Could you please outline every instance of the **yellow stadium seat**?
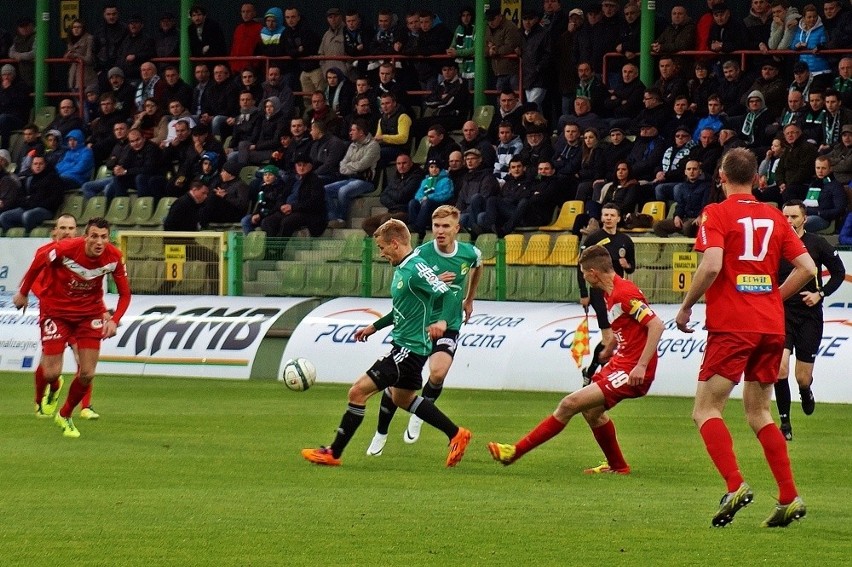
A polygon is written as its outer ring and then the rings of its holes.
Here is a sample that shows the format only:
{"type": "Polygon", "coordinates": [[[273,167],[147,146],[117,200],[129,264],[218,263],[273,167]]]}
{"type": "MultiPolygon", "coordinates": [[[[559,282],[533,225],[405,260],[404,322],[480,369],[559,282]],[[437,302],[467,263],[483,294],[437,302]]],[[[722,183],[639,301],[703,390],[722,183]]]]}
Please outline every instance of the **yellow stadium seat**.
{"type": "Polygon", "coordinates": [[[576,217],[584,212],[584,202],[577,200],[572,200],[564,203],[560,209],[557,219],[551,224],[547,226],[539,227],[543,231],[559,231],[572,230],[576,217]]]}
{"type": "MultiPolygon", "coordinates": [[[[642,206],[641,214],[645,214],[651,216],[654,222],[665,219],[666,217],[666,203],[663,201],[651,201],[642,206]]],[[[635,228],[623,230],[623,232],[638,233],[651,232],[652,228],[635,228]]]]}
{"type": "Polygon", "coordinates": [[[523,252],[524,240],[524,235],[518,234],[510,234],[505,236],[506,261],[506,265],[519,263],[523,252]]]}
{"type": "Polygon", "coordinates": [[[551,238],[549,234],[533,234],[529,239],[522,255],[518,261],[519,264],[528,265],[543,265],[549,255],[550,251],[551,238]]]}
{"type": "Polygon", "coordinates": [[[562,234],[557,237],[550,255],[549,255],[542,264],[559,266],[576,265],[579,257],[579,237],[573,234],[562,234]]]}

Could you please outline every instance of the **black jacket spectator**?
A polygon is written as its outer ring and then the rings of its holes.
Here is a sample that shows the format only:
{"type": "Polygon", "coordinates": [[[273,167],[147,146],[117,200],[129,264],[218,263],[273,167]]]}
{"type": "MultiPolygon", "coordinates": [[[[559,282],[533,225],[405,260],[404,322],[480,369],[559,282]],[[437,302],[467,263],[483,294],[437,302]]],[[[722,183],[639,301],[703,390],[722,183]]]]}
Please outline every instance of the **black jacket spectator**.
{"type": "Polygon", "coordinates": [[[109,24],[104,21],[102,26],[95,34],[95,45],[94,49],[96,56],[96,68],[100,71],[105,71],[117,65],[117,55],[119,47],[127,32],[125,24],[117,21],[113,24],[109,24]]]}
{"type": "Polygon", "coordinates": [[[63,199],[62,182],[53,165],[47,164],[42,172],[25,177],[21,181],[21,198],[17,205],[25,210],[37,208],[44,208],[55,214],[61,205],[63,199]]]}
{"type": "Polygon", "coordinates": [[[552,49],[551,36],[541,26],[536,25],[527,33],[523,33],[523,44],[521,56],[522,62],[522,82],[524,89],[543,88],[549,83],[548,75],[555,71],[551,68],[552,56],[552,49]]]}
{"type": "Polygon", "coordinates": [[[651,137],[644,137],[638,136],[635,141],[627,160],[630,165],[633,178],[639,180],[651,181],[654,177],[656,168],[659,167],[664,153],[667,148],[666,142],[658,134],[651,137]]]}
{"type": "Polygon", "coordinates": [[[322,235],[328,223],[324,185],[317,175],[311,171],[301,177],[294,175],[289,177],[283,189],[278,195],[274,205],[274,211],[264,218],[260,227],[270,236],[289,237],[302,227],[306,227],[314,238],[322,235]],[[285,213],[281,210],[284,205],[290,205],[290,212],[285,213]]]}
{"type": "Polygon", "coordinates": [[[192,57],[212,57],[223,56],[227,54],[226,43],[225,37],[221,27],[216,21],[206,16],[202,10],[203,15],[203,20],[200,26],[196,26],[192,21],[189,25],[189,34],[190,52],[192,57]]]}
{"type": "Polygon", "coordinates": [[[465,212],[468,208],[474,196],[480,195],[486,199],[499,193],[499,184],[490,169],[480,166],[479,168],[467,172],[463,179],[455,205],[461,212],[465,212]]]}
{"type": "Polygon", "coordinates": [[[296,71],[308,72],[319,68],[319,61],[315,60],[302,60],[301,58],[305,56],[313,56],[317,55],[321,39],[316,33],[307,26],[304,20],[300,20],[295,27],[286,26],[282,36],[286,54],[295,59],[299,60],[294,69],[296,71]]]}
{"type": "Polygon", "coordinates": [[[345,141],[330,133],[325,133],[321,138],[314,140],[310,148],[310,158],[314,165],[313,173],[319,177],[326,183],[340,179],[339,166],[348,149],[348,145],[345,141]]]}
{"type": "Polygon", "coordinates": [[[209,188],[209,196],[204,202],[199,216],[201,226],[206,227],[211,223],[221,223],[238,222],[247,213],[251,199],[251,189],[239,177],[240,168],[237,164],[230,162],[223,167],[224,172],[209,188]]]}

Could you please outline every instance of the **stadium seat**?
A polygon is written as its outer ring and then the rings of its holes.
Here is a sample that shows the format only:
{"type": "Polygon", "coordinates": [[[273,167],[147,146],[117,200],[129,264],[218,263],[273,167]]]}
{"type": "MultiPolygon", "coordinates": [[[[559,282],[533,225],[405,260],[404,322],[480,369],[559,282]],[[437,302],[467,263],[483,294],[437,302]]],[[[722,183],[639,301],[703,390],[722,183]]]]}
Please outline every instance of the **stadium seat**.
{"type": "Polygon", "coordinates": [[[266,234],[263,230],[256,230],[244,236],[242,241],[243,243],[243,260],[261,260],[265,257],[266,234]]]}
{"type": "Polygon", "coordinates": [[[428,153],[429,145],[428,138],[424,136],[419,142],[414,153],[411,157],[412,161],[417,164],[421,165],[425,164],[428,153]]]}
{"type": "Polygon", "coordinates": [[[658,299],[657,278],[657,271],[648,268],[644,269],[637,269],[634,273],[629,275],[629,279],[642,291],[646,298],[651,304],[656,303],[658,299]]]}
{"type": "Polygon", "coordinates": [[[456,240],[460,242],[470,243],[471,241],[471,237],[469,233],[463,232],[459,232],[456,237],[456,240]]]}
{"type": "Polygon", "coordinates": [[[23,227],[12,227],[5,231],[4,236],[10,238],[21,238],[26,236],[26,229],[23,227]]]}
{"type": "Polygon", "coordinates": [[[490,233],[486,233],[480,235],[475,242],[476,247],[480,249],[482,255],[483,263],[488,264],[494,264],[494,260],[496,253],[496,248],[497,238],[496,234],[490,233]]]}
{"type": "Polygon", "coordinates": [[[579,253],[579,238],[573,234],[562,234],[557,237],[550,255],[546,258],[543,264],[557,266],[572,266],[577,264],[579,253]]]}
{"type": "Polygon", "coordinates": [[[271,283],[277,284],[277,294],[288,296],[297,296],[304,295],[303,291],[305,284],[305,264],[298,262],[286,262],[283,268],[273,272],[261,271],[258,272],[258,281],[269,281],[270,275],[273,279],[271,283]]]}
{"type": "Polygon", "coordinates": [[[834,220],[825,228],[817,231],[816,230],[817,234],[826,235],[831,235],[835,233],[835,230],[836,224],[834,220]]]}
{"type": "Polygon", "coordinates": [[[584,212],[584,202],[578,200],[566,201],[562,206],[555,221],[551,225],[540,227],[541,231],[561,231],[572,230],[574,225],[575,220],[578,215],[584,212]]]}
{"type": "Polygon", "coordinates": [[[120,224],[127,219],[130,213],[130,198],[128,197],[117,196],[113,198],[105,214],[105,218],[112,224],[116,225],[120,224]]]}
{"type": "Polygon", "coordinates": [[[162,237],[145,237],[141,239],[142,241],[142,248],[144,257],[153,260],[161,261],[164,260],[164,243],[162,237]]]}
{"type": "Polygon", "coordinates": [[[306,266],[306,279],[303,294],[307,295],[322,296],[328,296],[331,287],[332,273],[332,265],[325,263],[308,263],[306,266]]]}
{"type": "Polygon", "coordinates": [[[579,299],[579,292],[578,275],[575,270],[570,270],[559,267],[547,267],[542,270],[543,278],[543,284],[542,301],[560,302],[575,301],[579,299]]]}
{"type": "Polygon", "coordinates": [[[248,166],[244,166],[240,171],[239,177],[242,181],[248,185],[255,177],[256,172],[260,168],[257,166],[250,165],[248,166]]]}
{"type": "Polygon", "coordinates": [[[496,299],[496,279],[495,268],[488,266],[483,266],[482,273],[476,292],[477,299],[492,300],[496,299]]]}
{"type": "Polygon", "coordinates": [[[91,218],[102,217],[106,214],[107,202],[106,197],[102,195],[98,195],[90,198],[85,202],[85,206],[78,219],[78,225],[85,225],[91,218]]]}
{"type": "Polygon", "coordinates": [[[48,238],[51,236],[52,230],[50,227],[44,226],[36,227],[31,231],[30,230],[29,236],[33,238],[48,238]]]}
{"type": "Polygon", "coordinates": [[[113,176],[111,172],[106,165],[102,165],[97,168],[95,175],[95,179],[98,180],[113,176]]]}
{"type": "Polygon", "coordinates": [[[482,105],[474,108],[472,120],[476,123],[478,127],[484,130],[488,129],[495,113],[495,107],[492,105],[482,105]]]}
{"type": "Polygon", "coordinates": [[[128,268],[130,284],[133,293],[147,293],[152,294],[160,292],[165,276],[165,262],[160,262],[134,261],[127,264],[128,268]]]}
{"type": "Polygon", "coordinates": [[[527,242],[523,253],[516,263],[526,265],[543,265],[549,255],[550,251],[551,238],[549,234],[533,234],[527,242]]]}
{"type": "Polygon", "coordinates": [[[116,223],[120,226],[129,227],[142,225],[150,219],[153,213],[154,205],[154,198],[149,196],[147,197],[138,197],[132,201],[128,217],[123,221],[116,223]]]}
{"type": "Polygon", "coordinates": [[[210,267],[216,264],[204,261],[186,261],[183,267],[183,279],[178,282],[172,291],[177,294],[214,294],[218,293],[218,282],[211,279],[211,272],[210,267]]]}
{"type": "Polygon", "coordinates": [[[337,264],[332,267],[332,274],[331,285],[328,291],[329,295],[334,297],[353,296],[360,296],[360,274],[361,266],[354,264],[337,264]]]}
{"type": "Polygon", "coordinates": [[[33,122],[43,134],[47,127],[54,120],[56,113],[56,106],[44,106],[34,112],[33,122]]]}
{"type": "Polygon", "coordinates": [[[158,202],[155,210],[149,220],[139,224],[143,227],[156,228],[162,228],[162,224],[168,213],[169,209],[176,199],[175,197],[162,197],[158,202]]]}
{"type": "Polygon", "coordinates": [[[507,271],[507,286],[508,290],[507,299],[515,301],[542,301],[543,299],[545,272],[548,268],[529,266],[515,267],[507,271]]]}
{"type": "MultiPolygon", "coordinates": [[[[654,222],[665,219],[666,217],[666,203],[663,201],[651,201],[642,206],[641,214],[646,214],[651,216],[654,222]]],[[[636,228],[623,230],[623,232],[634,233],[640,233],[651,232],[652,228],[636,228]]]]}
{"type": "MultiPolygon", "coordinates": [[[[85,202],[85,198],[81,194],[67,193],[64,197],[63,203],[60,208],[57,217],[63,214],[71,214],[79,223],[82,216],[85,202]]],[[[52,227],[55,225],[55,219],[52,219],[43,223],[52,227]]]]}
{"type": "Polygon", "coordinates": [[[506,265],[518,264],[523,252],[524,240],[524,235],[518,234],[508,234],[504,239],[505,243],[506,265]]]}
{"type": "Polygon", "coordinates": [[[339,255],[331,260],[335,261],[346,262],[361,262],[365,236],[362,231],[360,232],[354,232],[349,234],[344,238],[342,248],[339,255]]]}
{"type": "Polygon", "coordinates": [[[373,263],[371,274],[372,281],[371,292],[371,297],[390,297],[390,288],[393,272],[393,267],[388,264],[384,261],[381,263],[373,263]]]}

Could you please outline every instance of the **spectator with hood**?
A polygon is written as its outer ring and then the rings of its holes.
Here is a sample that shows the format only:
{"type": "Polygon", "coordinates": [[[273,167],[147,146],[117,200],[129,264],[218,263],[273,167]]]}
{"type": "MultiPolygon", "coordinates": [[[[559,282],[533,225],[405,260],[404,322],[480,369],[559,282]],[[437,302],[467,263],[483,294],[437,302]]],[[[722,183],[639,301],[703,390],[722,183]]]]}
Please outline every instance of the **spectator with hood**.
{"type": "Polygon", "coordinates": [[[85,145],[85,138],[81,130],[75,129],[68,133],[65,139],[66,149],[56,168],[57,172],[61,179],[61,186],[66,190],[75,189],[80,187],[91,178],[94,166],[94,159],[92,150],[85,145]]]}

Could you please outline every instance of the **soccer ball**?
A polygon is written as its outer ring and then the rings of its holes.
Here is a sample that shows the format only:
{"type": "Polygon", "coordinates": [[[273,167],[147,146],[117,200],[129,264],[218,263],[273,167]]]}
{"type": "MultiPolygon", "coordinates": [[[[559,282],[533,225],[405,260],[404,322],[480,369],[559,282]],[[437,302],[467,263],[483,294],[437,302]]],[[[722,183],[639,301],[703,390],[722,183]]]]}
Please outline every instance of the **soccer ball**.
{"type": "Polygon", "coordinates": [[[303,391],[308,389],[316,382],[316,371],[315,367],[311,362],[304,358],[289,359],[284,365],[280,379],[290,389],[294,391],[303,391]]]}

